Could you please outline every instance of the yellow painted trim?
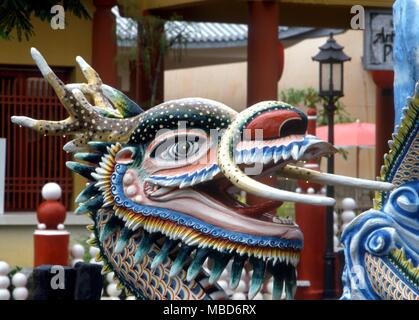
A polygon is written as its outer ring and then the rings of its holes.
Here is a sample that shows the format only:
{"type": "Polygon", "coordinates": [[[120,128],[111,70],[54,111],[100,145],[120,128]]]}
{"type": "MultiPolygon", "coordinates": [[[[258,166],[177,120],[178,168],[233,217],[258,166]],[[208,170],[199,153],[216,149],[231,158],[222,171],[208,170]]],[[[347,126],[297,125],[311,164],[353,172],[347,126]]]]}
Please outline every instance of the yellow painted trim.
{"type": "Polygon", "coordinates": [[[322,5],[337,6],[346,6],[361,5],[365,7],[391,7],[395,1],[391,0],[360,0],[356,1],[344,0],[280,0],[281,3],[304,4],[322,5]]]}
{"type": "MultiPolygon", "coordinates": [[[[138,6],[141,11],[148,10],[167,8],[174,7],[188,7],[192,5],[196,5],[201,3],[208,2],[207,0],[139,0],[138,2],[138,6]]],[[[122,1],[121,6],[125,3],[122,1]]]]}
{"type": "MultiPolygon", "coordinates": [[[[361,5],[367,7],[379,7],[388,8],[392,7],[394,0],[360,0],[356,1],[350,0],[279,0],[278,2],[282,3],[301,4],[323,5],[338,6],[346,6],[361,5]]],[[[187,7],[194,6],[205,3],[212,2],[207,0],[138,0],[138,6],[141,11],[147,10],[151,10],[166,9],[172,7],[187,7]]],[[[121,4],[123,5],[123,0],[121,4]]]]}

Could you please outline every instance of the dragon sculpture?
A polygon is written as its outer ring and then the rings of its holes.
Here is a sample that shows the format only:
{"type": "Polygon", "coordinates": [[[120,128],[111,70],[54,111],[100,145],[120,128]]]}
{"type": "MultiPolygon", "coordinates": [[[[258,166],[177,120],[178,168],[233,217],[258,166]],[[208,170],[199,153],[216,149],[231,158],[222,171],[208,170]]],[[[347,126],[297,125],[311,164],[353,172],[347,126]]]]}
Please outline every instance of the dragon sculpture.
{"type": "Polygon", "coordinates": [[[64,149],[74,154],[76,161],[66,163],[69,168],[89,181],[76,200],[79,205],[75,213],[89,214],[94,223],[88,227],[95,235],[92,244],[100,248],[99,258],[104,264],[104,272],[113,271],[120,284],[139,299],[227,299],[226,293],[217,285],[217,280],[226,266],[231,265],[230,285],[234,289],[238,284],[243,268],[253,268],[249,294],[250,300],[260,291],[266,278],[273,277],[273,299],[292,299],[296,289],[296,269],[303,244],[303,236],[299,228],[291,219],[279,218],[270,213],[285,201],[300,202],[316,205],[334,205],[334,199],[316,195],[305,195],[275,188],[261,183],[258,179],[273,172],[287,178],[307,180],[325,184],[346,185],[387,192],[393,188],[392,183],[366,180],[327,174],[303,168],[297,163],[328,155],[335,151],[332,145],[306,134],[307,119],[304,113],[283,102],[267,101],[256,104],[239,113],[219,102],[200,98],[190,98],[168,101],[144,111],[122,93],[104,84],[94,70],[80,56],[76,59],[88,83],[64,84],[58,79],[39,52],[33,48],[31,53],[42,74],[52,87],[69,114],[67,119],[60,121],[35,120],[24,116],[12,116],[13,123],[33,129],[44,135],[73,135],[74,139],[65,145],[64,149]],[[238,201],[233,193],[239,190],[266,198],[265,204],[249,205],[238,201]],[[207,258],[210,272],[204,271],[202,267],[207,258]]]}
{"type": "Polygon", "coordinates": [[[345,249],[345,259],[346,263],[343,274],[344,291],[342,299],[399,299],[419,300],[419,206],[419,141],[418,135],[419,125],[419,83],[417,83],[415,93],[408,101],[408,105],[403,109],[404,115],[390,142],[390,151],[384,158],[384,164],[381,169],[381,180],[391,182],[396,188],[390,192],[377,192],[375,199],[375,208],[358,215],[344,230],[342,239],[345,249]]]}

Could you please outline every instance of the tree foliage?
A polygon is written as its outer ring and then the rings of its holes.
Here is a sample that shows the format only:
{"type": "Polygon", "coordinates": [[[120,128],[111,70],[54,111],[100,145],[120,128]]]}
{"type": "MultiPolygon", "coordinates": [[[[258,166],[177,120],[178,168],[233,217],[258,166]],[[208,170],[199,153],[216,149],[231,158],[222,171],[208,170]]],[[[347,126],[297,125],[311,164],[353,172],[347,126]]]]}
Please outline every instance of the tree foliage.
{"type": "Polygon", "coordinates": [[[80,18],[90,19],[90,14],[81,0],[65,0],[61,1],[55,0],[44,0],[40,1],[28,0],[0,0],[0,8],[1,12],[0,17],[0,38],[7,39],[13,39],[12,35],[15,31],[18,40],[21,41],[24,37],[27,41],[35,34],[33,25],[31,21],[31,17],[36,17],[44,21],[49,20],[53,15],[51,12],[51,8],[57,4],[62,5],[67,13],[71,13],[80,18]]]}
{"type": "MultiPolygon", "coordinates": [[[[280,100],[290,104],[298,107],[315,108],[317,112],[317,126],[324,126],[328,124],[327,118],[327,114],[326,110],[324,106],[325,101],[319,96],[318,91],[313,88],[299,89],[290,88],[290,89],[279,92],[279,96],[280,100]]],[[[341,102],[338,99],[335,103],[336,110],[335,111],[335,116],[334,123],[346,123],[355,121],[346,110],[346,106],[341,102]]],[[[337,148],[339,153],[340,153],[346,161],[348,152],[342,148],[337,148]]]]}
{"type": "MultiPolygon", "coordinates": [[[[319,96],[318,91],[313,88],[299,89],[290,88],[290,89],[279,92],[279,96],[280,100],[295,106],[304,107],[312,107],[316,109],[317,113],[317,125],[320,126],[327,125],[327,114],[324,107],[324,100],[319,96]]],[[[349,114],[346,109],[346,106],[340,101],[336,101],[335,106],[336,106],[335,117],[335,123],[344,123],[356,121],[349,114]]]]}

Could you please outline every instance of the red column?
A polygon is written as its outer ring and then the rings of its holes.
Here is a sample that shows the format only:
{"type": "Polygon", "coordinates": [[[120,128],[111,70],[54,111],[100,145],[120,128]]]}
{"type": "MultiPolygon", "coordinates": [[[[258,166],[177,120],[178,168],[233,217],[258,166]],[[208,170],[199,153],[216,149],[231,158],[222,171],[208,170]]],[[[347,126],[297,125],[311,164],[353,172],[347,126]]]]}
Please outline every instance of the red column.
{"type": "MultiPolygon", "coordinates": [[[[247,106],[266,100],[277,100],[278,93],[277,84],[282,74],[284,61],[284,49],[282,45],[278,40],[279,14],[278,3],[270,1],[249,1],[248,6],[249,18],[248,25],[247,64],[248,62],[247,76],[247,106]]],[[[264,202],[267,200],[248,194],[246,203],[253,204],[264,202]]],[[[275,178],[267,177],[258,180],[267,185],[275,186],[276,182],[275,178]]]]}
{"type": "MultiPolygon", "coordinates": [[[[298,280],[301,284],[297,289],[295,299],[321,299],[323,295],[324,275],[325,229],[326,207],[295,203],[296,222],[300,227],[304,235],[304,247],[301,253],[300,261],[298,267],[298,280]]],[[[298,185],[302,193],[319,194],[322,186],[314,183],[306,183],[306,181],[299,181],[298,185]]],[[[316,110],[311,108],[307,111],[308,117],[308,125],[307,134],[315,135],[316,127],[316,110]]],[[[315,170],[319,170],[319,165],[316,160],[306,162],[305,167],[315,170]]]]}
{"type": "Polygon", "coordinates": [[[383,163],[383,155],[389,151],[388,142],[391,138],[394,128],[394,98],[393,91],[394,71],[371,71],[374,82],[376,85],[376,135],[375,158],[375,172],[377,177],[380,173],[380,169],[383,163]]]}
{"type": "Polygon", "coordinates": [[[116,0],[94,0],[93,2],[96,8],[93,17],[92,44],[92,66],[99,74],[104,83],[114,87],[118,86],[116,61],[117,49],[117,45],[115,31],[115,17],[111,10],[112,6],[116,5],[116,0]]]}
{"type": "Polygon", "coordinates": [[[248,44],[247,49],[248,59],[247,102],[248,106],[264,100],[276,100],[278,95],[277,88],[277,84],[282,72],[283,62],[283,47],[279,44],[278,39],[279,14],[278,3],[269,1],[249,1],[248,6],[249,17],[248,24],[248,44]]]}

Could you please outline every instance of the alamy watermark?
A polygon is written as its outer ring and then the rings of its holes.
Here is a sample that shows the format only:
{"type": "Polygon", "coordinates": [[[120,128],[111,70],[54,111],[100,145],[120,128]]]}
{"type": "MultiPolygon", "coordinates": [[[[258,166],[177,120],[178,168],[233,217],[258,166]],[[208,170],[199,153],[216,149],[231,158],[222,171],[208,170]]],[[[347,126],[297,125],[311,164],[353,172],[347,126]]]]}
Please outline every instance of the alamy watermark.
{"type": "Polygon", "coordinates": [[[55,290],[61,289],[61,290],[65,289],[65,271],[63,266],[59,265],[55,265],[51,267],[51,271],[50,272],[55,275],[51,278],[50,284],[52,289],[55,290]]]}
{"type": "Polygon", "coordinates": [[[353,14],[353,15],[350,22],[351,29],[356,30],[364,30],[365,28],[365,10],[363,6],[361,5],[355,5],[351,7],[350,13],[353,14]]]}
{"type": "Polygon", "coordinates": [[[50,25],[53,30],[61,30],[65,29],[65,10],[63,6],[61,5],[55,5],[51,7],[50,13],[53,14],[53,15],[50,21],[50,25]]]}

